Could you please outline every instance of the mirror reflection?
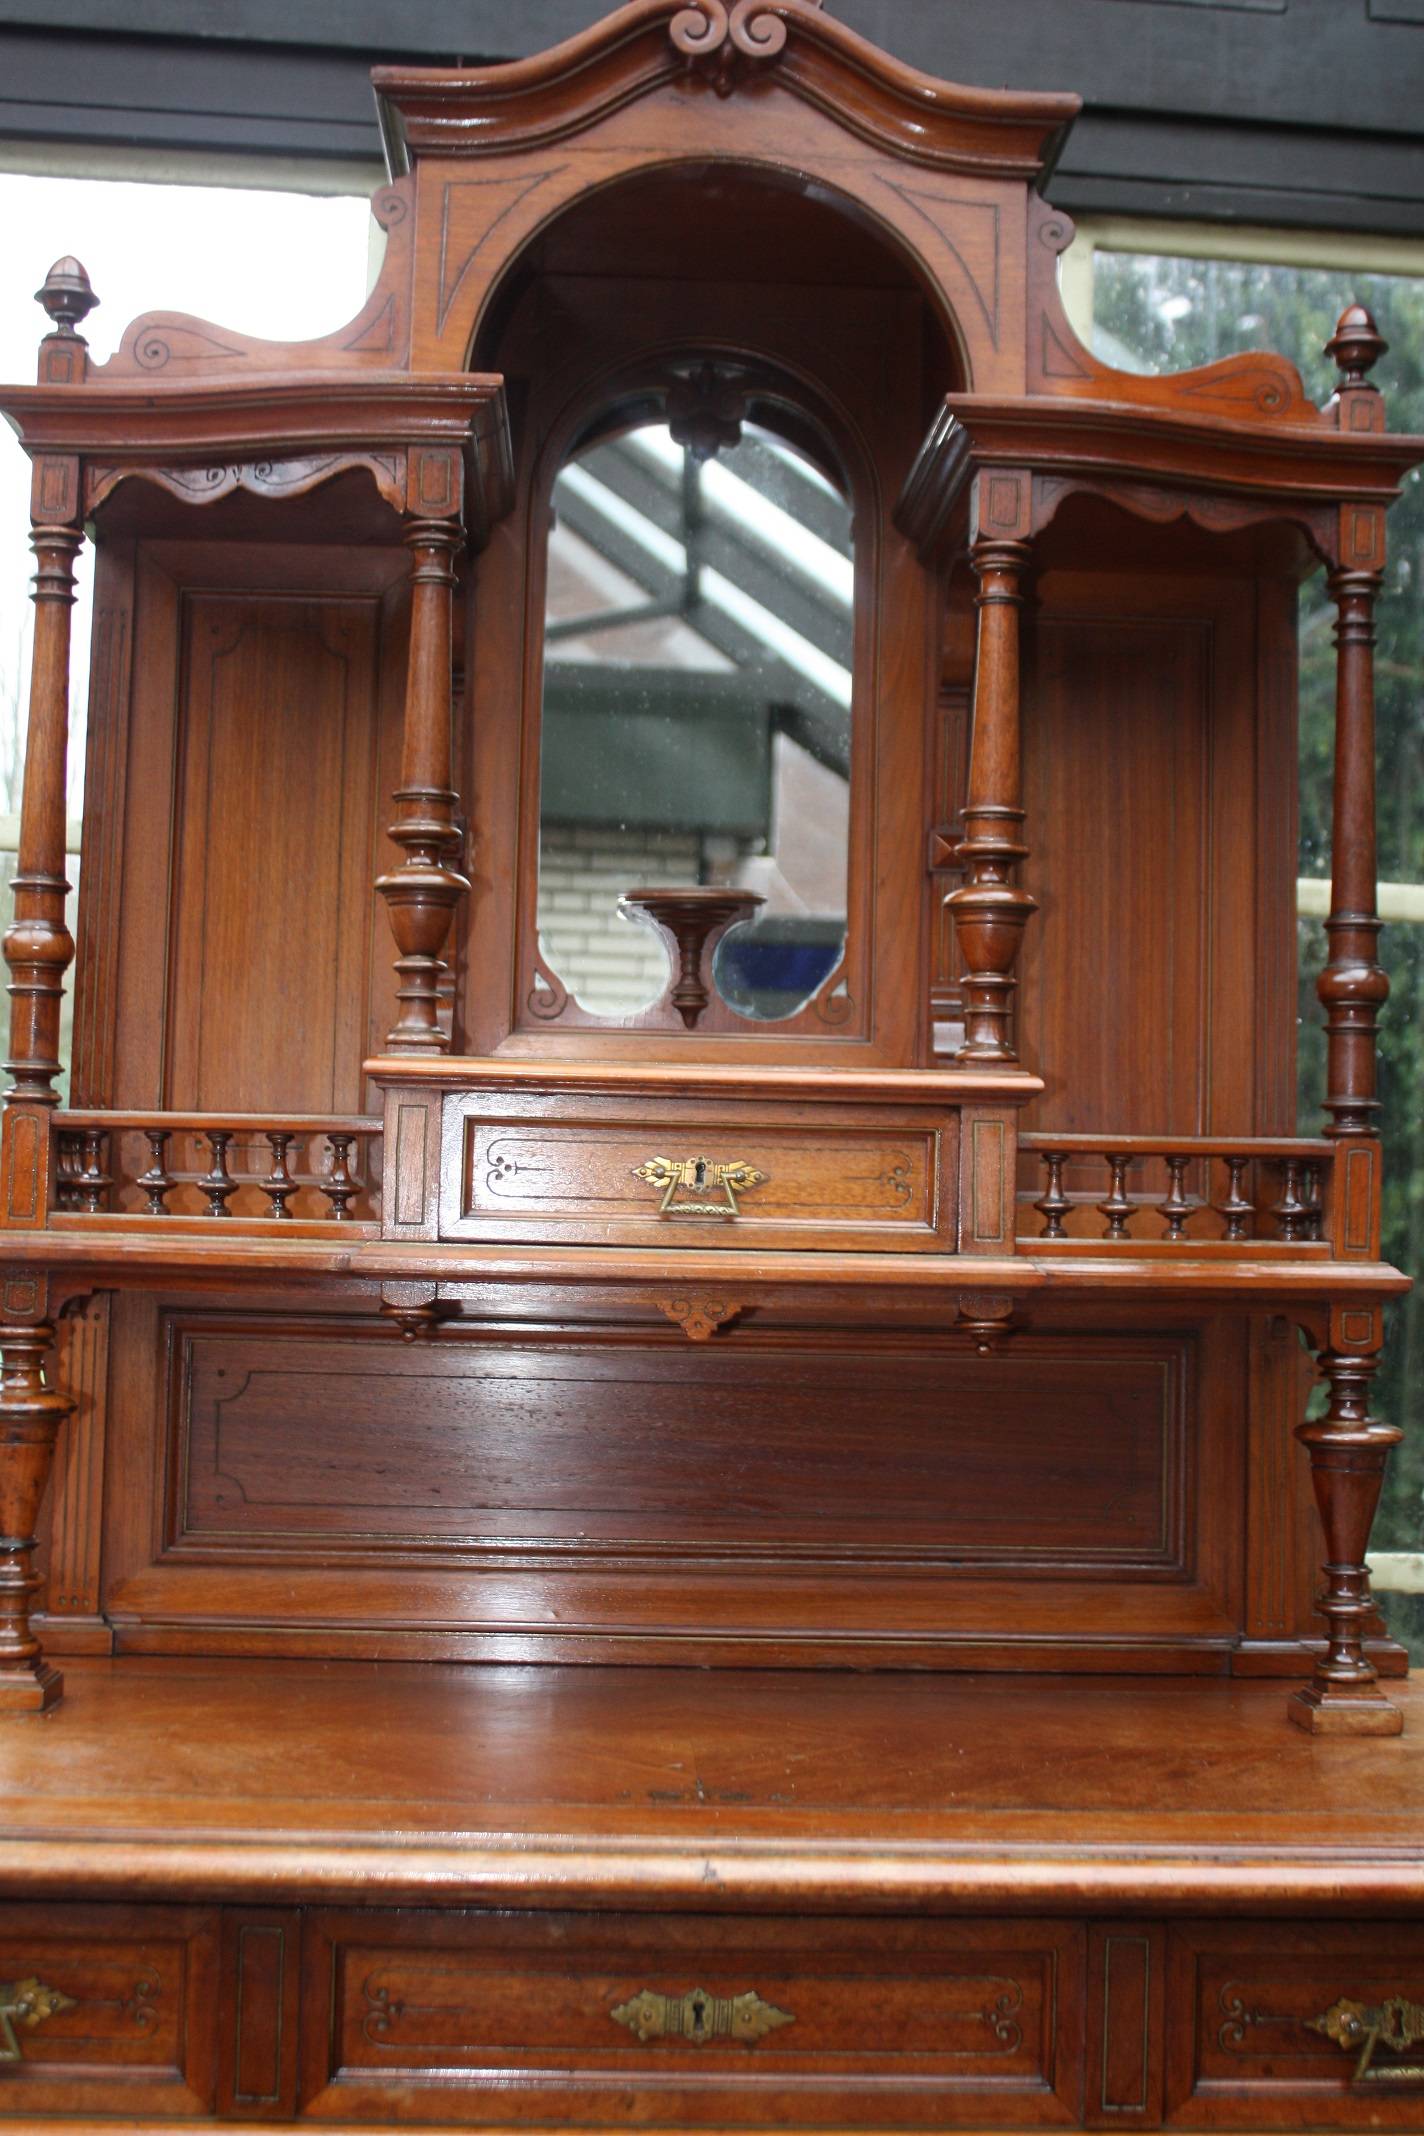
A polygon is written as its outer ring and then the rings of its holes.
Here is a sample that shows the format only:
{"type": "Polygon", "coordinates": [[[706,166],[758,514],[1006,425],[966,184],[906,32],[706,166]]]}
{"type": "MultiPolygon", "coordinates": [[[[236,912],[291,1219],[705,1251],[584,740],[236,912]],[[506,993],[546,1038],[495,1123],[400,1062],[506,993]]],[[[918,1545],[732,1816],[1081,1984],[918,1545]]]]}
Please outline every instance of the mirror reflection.
{"type": "MultiPolygon", "coordinates": [[[[851,509],[825,471],[787,441],[745,419],[739,397],[706,368],[668,395],[669,421],[645,423],[601,440],[569,461],[555,482],[546,607],[538,919],[541,956],[584,1012],[618,1021],[653,1006],[678,982],[679,951],[662,915],[686,901],[647,899],[647,889],[747,893],[701,900],[711,915],[708,986],[737,1016],[766,1021],[795,1015],[841,962],[846,932],[853,584],[851,509]]],[[[685,982],[677,998],[689,1022],[685,982]]]]}

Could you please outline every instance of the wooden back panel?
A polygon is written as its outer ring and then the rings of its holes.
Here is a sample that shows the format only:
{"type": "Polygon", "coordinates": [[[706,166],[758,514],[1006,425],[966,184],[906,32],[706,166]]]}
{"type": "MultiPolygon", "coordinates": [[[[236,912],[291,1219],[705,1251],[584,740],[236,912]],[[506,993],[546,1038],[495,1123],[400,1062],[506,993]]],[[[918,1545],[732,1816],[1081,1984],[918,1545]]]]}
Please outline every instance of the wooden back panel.
{"type": "Polygon", "coordinates": [[[361,1061],[390,1021],[393,981],[384,921],[370,889],[390,850],[383,831],[398,770],[407,565],[399,550],[156,540],[124,544],[107,561],[100,601],[127,602],[134,657],[126,673],[97,668],[80,934],[87,953],[78,964],[74,1088],[78,1102],[212,1110],[355,1111],[363,1108],[361,1061]],[[109,761],[127,747],[127,778],[116,792],[109,761]]]}

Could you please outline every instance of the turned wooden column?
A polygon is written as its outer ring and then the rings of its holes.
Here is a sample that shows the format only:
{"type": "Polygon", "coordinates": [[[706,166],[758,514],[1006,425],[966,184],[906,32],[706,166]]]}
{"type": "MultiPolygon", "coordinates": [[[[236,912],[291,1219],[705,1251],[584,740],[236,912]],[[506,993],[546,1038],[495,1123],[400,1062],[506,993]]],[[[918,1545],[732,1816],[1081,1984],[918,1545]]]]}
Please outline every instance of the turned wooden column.
{"type": "MultiPolygon", "coordinates": [[[[1339,561],[1327,581],[1335,605],[1336,683],[1331,906],[1325,925],[1330,953],[1316,987],[1326,1013],[1328,1134],[1338,1137],[1372,1136],[1376,1129],[1376,1020],[1388,993],[1388,980],[1377,960],[1376,799],[1374,672],[1374,606],[1382,581],[1385,541],[1383,509],[1351,506],[1340,511],[1339,561]]],[[[1387,347],[1364,306],[1347,307],[1327,348],[1342,373],[1335,404],[1340,425],[1352,431],[1378,431],[1384,422],[1383,399],[1366,375],[1387,347]]]]}
{"type": "Polygon", "coordinates": [[[50,1106],[58,1102],[53,1084],[60,1072],[59,1037],[64,978],[75,948],[66,921],[66,824],[70,617],[74,596],[74,561],[83,537],[75,525],[35,524],[31,538],[37,562],[33,594],[36,611],[13,920],[3,939],[11,1000],[8,1100],[50,1106]]]}
{"type": "Polygon", "coordinates": [[[1310,1685],[1293,1696],[1288,1709],[1293,1720],[1316,1733],[1396,1734],[1402,1729],[1402,1715],[1385,1695],[1363,1646],[1363,1632],[1373,1613],[1366,1552],[1389,1453],[1403,1433],[1369,1415],[1369,1385],[1378,1363],[1376,1354],[1325,1351],[1319,1361],[1331,1394],[1327,1415],[1298,1426],[1296,1435],[1309,1452],[1314,1490],[1324,1535],[1326,1589],[1318,1604],[1328,1626],[1326,1647],[1310,1685]]]}
{"type": "Polygon", "coordinates": [[[1011,1039],[1011,1005],[1017,982],[1014,971],[1024,928],[1037,902],[1013,882],[1014,870],[1028,850],[1021,842],[1020,629],[1023,578],[1031,555],[1027,540],[979,534],[970,552],[979,587],[975,599],[978,617],[969,778],[958,857],[967,880],[947,896],[963,966],[965,1036],[956,1059],[983,1065],[1014,1064],[1018,1058],[1011,1039]]]}
{"type": "Polygon", "coordinates": [[[1330,954],[1316,986],[1326,1013],[1327,1051],[1326,1133],[1336,1137],[1370,1136],[1376,1131],[1376,1019],[1388,993],[1388,980],[1377,959],[1378,935],[1375,817],[1374,607],[1381,579],[1377,571],[1335,570],[1327,581],[1337,609],[1335,629],[1337,655],[1331,906],[1325,925],[1330,954]]]}
{"type": "Polygon", "coordinates": [[[46,1363],[52,1358],[53,1328],[48,1322],[0,1325],[0,1714],[44,1710],[61,1696],[62,1677],[44,1661],[29,1618],[31,1596],[39,1585],[33,1563],[39,1508],[50,1471],[58,1425],[74,1406],[72,1399],[46,1381],[46,1363]]]}
{"type": "Polygon", "coordinates": [[[468,879],[452,864],[462,845],[452,771],[452,598],[455,581],[454,559],[462,538],[458,522],[447,519],[416,519],[406,534],[413,556],[410,637],[400,786],[393,795],[399,812],[388,833],[406,854],[399,867],[378,879],[377,888],[386,900],[397,949],[399,1018],[386,1040],[393,1053],[444,1052],[450,1043],[439,1022],[442,980],[447,970],[444,953],[456,907],[469,888],[468,879]]]}

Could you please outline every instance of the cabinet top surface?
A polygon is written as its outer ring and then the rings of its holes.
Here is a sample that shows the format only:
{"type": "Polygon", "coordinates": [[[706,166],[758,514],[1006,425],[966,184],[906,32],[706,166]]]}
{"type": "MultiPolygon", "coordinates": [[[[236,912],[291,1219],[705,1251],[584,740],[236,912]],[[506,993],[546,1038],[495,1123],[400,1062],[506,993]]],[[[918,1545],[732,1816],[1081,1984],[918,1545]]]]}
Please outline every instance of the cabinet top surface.
{"type": "Polygon", "coordinates": [[[1308,1739],[1285,1722],[1277,1683],[964,1677],[608,1668],[126,1660],[69,1664],[67,1701],[47,1718],[0,1725],[0,1885],[9,1892],[120,1891],[151,1895],[321,1892],[378,1902],[741,1905],[1004,1907],[1417,1907],[1424,1902],[1424,1737],[1417,1689],[1397,1687],[1407,1729],[1395,1742],[1308,1739]]]}

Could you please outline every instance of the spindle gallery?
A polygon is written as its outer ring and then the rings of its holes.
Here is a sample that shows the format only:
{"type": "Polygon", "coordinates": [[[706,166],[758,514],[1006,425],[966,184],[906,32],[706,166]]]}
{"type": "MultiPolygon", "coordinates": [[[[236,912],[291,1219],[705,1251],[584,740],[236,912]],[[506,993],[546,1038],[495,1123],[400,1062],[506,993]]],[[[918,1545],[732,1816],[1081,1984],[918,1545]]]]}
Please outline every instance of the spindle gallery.
{"type": "Polygon", "coordinates": [[[1058,290],[1071,225],[1041,195],[1077,98],[962,88],[912,72],[809,0],[634,0],[566,44],[503,67],[375,71],[388,163],[380,275],[349,326],[298,345],[154,310],[97,363],[82,332],[105,279],[66,256],[43,279],[38,381],[2,393],[33,467],[34,651],[9,966],[11,1017],[0,1170],[0,2126],[835,2128],[1414,2128],[1424,1970],[1423,1763],[1403,1652],[1374,1610],[1366,1552],[1396,1420],[1370,1411],[1386,1307],[1408,1280],[1381,1260],[1372,636],[1391,503],[1424,444],[1387,428],[1385,343],[1360,305],[1340,317],[1324,407],[1269,353],[1157,377],[1114,371],[1077,338],[1058,290]],[[1338,611],[1325,1115],[1296,1123],[1295,615],[1315,571],[1338,611]],[[93,541],[95,583],[78,918],[70,935],[65,806],[75,559],[93,541]]]}

